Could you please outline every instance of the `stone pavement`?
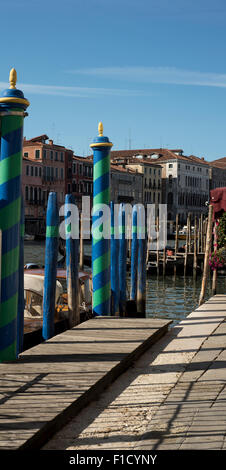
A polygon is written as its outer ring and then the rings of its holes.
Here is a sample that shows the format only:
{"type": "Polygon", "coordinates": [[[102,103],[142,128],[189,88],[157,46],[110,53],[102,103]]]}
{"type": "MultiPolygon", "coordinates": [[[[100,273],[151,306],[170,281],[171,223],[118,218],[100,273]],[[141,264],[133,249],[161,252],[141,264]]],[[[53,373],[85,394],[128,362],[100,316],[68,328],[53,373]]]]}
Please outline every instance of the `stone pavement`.
{"type": "Polygon", "coordinates": [[[95,450],[115,449],[120,450],[170,450],[203,450],[226,450],[226,295],[216,295],[173,328],[149,350],[102,394],[99,399],[92,403],[48,442],[42,449],[95,450]]]}

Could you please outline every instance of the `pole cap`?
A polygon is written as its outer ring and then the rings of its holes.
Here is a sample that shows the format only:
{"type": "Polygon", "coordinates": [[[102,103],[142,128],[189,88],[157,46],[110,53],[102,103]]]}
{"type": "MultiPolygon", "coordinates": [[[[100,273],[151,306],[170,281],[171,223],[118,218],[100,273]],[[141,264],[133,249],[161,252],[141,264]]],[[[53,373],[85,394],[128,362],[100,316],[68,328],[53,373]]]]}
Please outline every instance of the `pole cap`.
{"type": "Polygon", "coordinates": [[[114,145],[109,141],[108,137],[104,136],[103,135],[103,126],[102,122],[99,122],[98,129],[99,135],[94,139],[92,144],[90,144],[91,149],[92,148],[95,147],[99,147],[103,146],[107,147],[111,147],[114,145]]]}
{"type": "Polygon", "coordinates": [[[17,73],[16,71],[13,67],[10,71],[9,78],[9,83],[10,85],[8,89],[3,90],[3,91],[0,95],[0,108],[20,108],[24,110],[30,105],[29,101],[25,98],[23,93],[22,91],[17,89],[16,87],[17,77],[17,73]]]}

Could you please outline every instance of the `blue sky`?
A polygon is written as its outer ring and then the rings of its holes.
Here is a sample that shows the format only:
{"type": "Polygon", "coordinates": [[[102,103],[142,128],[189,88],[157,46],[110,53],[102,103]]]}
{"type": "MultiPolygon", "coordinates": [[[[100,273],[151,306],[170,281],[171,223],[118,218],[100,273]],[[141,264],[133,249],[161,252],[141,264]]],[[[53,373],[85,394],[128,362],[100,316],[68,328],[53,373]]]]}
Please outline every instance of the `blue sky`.
{"type": "Polygon", "coordinates": [[[224,0],[108,0],[65,0],[61,2],[54,0],[1,0],[1,31],[0,90],[7,86],[10,67],[16,67],[18,78],[17,87],[23,90],[30,102],[29,115],[26,119],[24,134],[28,138],[45,133],[57,143],[70,147],[79,155],[90,154],[89,145],[97,133],[98,121],[103,120],[104,132],[112,141],[115,149],[166,147],[184,149],[185,154],[193,154],[210,160],[226,156],[226,4],[224,0]]]}

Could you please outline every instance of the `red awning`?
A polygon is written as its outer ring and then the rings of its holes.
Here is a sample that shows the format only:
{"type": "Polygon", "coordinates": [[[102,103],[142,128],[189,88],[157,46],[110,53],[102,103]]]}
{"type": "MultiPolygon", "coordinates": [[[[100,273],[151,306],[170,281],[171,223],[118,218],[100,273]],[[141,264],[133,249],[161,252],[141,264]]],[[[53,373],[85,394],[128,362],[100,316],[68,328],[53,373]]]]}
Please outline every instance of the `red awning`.
{"type": "Polygon", "coordinates": [[[224,188],[217,188],[213,190],[210,191],[210,204],[213,205],[214,216],[214,220],[215,219],[221,216],[224,211],[226,211],[226,187],[222,187],[224,188]]]}

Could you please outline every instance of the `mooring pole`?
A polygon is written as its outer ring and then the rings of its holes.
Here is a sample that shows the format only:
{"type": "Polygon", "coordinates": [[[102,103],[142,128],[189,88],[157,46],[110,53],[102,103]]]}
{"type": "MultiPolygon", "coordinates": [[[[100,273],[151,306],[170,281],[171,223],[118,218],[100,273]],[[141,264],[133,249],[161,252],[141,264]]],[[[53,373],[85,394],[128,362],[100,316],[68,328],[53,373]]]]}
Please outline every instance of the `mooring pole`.
{"type": "Polygon", "coordinates": [[[126,308],[126,280],[127,260],[127,242],[125,234],[126,229],[125,224],[125,211],[124,204],[120,204],[119,213],[119,310],[120,316],[124,316],[126,308]]]}
{"type": "Polygon", "coordinates": [[[24,326],[24,309],[25,305],[24,296],[24,232],[25,234],[24,225],[24,201],[22,191],[21,193],[21,211],[20,230],[20,234],[19,257],[19,276],[18,299],[18,306],[17,329],[17,357],[23,350],[24,326]]]}
{"type": "MultiPolygon", "coordinates": [[[[139,219],[138,230],[138,272],[137,295],[137,312],[141,314],[145,317],[146,305],[146,258],[147,242],[145,226],[145,220],[142,220],[141,211],[140,206],[138,213],[140,215],[139,219]]],[[[158,234],[159,237],[159,231],[158,234]]]]}
{"type": "Polygon", "coordinates": [[[42,335],[44,340],[50,339],[54,335],[55,327],[54,323],[55,311],[56,278],[57,270],[58,244],[59,222],[59,216],[57,200],[57,193],[53,192],[49,193],[48,201],[46,219],[46,233],[45,256],[45,270],[43,302],[43,322],[42,335]]]}
{"type": "Polygon", "coordinates": [[[116,232],[118,225],[116,218],[114,203],[112,200],[110,205],[111,209],[111,315],[116,315],[119,310],[119,240],[116,232]]]}
{"type": "Polygon", "coordinates": [[[212,221],[213,215],[213,206],[209,204],[208,223],[206,237],[206,242],[205,253],[204,264],[202,282],[199,300],[199,307],[204,302],[205,294],[206,290],[207,278],[209,270],[209,255],[211,247],[212,237],[212,229],[213,219],[212,221]]]}
{"type": "MultiPolygon", "coordinates": [[[[212,295],[216,295],[217,281],[217,269],[216,267],[213,271],[212,280],[212,295]]],[[[217,223],[215,220],[214,225],[214,252],[216,255],[218,243],[217,242],[218,237],[217,236],[217,223]]]]}
{"type": "Polygon", "coordinates": [[[2,254],[1,273],[0,338],[0,362],[12,360],[15,360],[17,356],[17,326],[18,304],[19,270],[20,232],[21,202],[21,179],[22,159],[23,137],[23,127],[24,117],[28,114],[24,112],[29,105],[22,92],[16,88],[17,75],[15,69],[11,69],[9,77],[10,85],[9,89],[4,90],[0,97],[0,122],[1,126],[0,133],[1,138],[0,149],[1,154],[0,169],[0,228],[2,231],[2,254]]]}
{"type": "Polygon", "coordinates": [[[111,311],[110,305],[111,293],[110,270],[110,236],[100,238],[95,235],[98,224],[107,225],[104,229],[108,228],[109,224],[109,234],[110,232],[110,213],[106,218],[105,204],[109,207],[110,199],[110,149],[113,145],[108,138],[103,136],[103,126],[100,122],[98,127],[99,135],[90,146],[93,150],[93,220],[92,243],[92,269],[93,291],[93,313],[95,316],[110,315],[111,311]],[[105,218],[104,222],[101,214],[105,213],[105,218]]]}
{"type": "MultiPolygon", "coordinates": [[[[65,197],[65,222],[66,244],[66,271],[67,285],[68,307],[68,315],[69,327],[72,328],[80,323],[79,300],[79,287],[78,268],[79,258],[78,254],[79,248],[79,234],[76,230],[76,221],[73,221],[73,217],[70,217],[70,222],[67,221],[68,215],[71,216],[71,206],[75,206],[75,197],[71,194],[67,194],[65,197]]],[[[78,229],[79,227],[79,220],[78,223],[78,229]]]]}
{"type": "MultiPolygon", "coordinates": [[[[132,215],[132,234],[131,255],[131,282],[130,299],[136,301],[137,301],[137,284],[138,254],[138,248],[137,227],[137,206],[135,205],[133,206],[132,215]]],[[[146,259],[145,261],[145,266],[146,264],[146,259]]]]}

